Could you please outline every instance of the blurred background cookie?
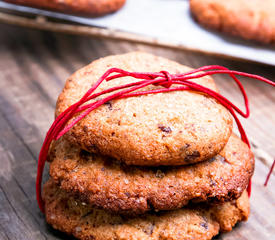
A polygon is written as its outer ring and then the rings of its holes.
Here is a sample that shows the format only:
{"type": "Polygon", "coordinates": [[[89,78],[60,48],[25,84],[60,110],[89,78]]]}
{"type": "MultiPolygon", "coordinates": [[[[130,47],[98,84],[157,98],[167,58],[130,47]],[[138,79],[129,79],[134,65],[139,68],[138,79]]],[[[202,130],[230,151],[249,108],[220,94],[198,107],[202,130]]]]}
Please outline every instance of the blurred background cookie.
{"type": "Polygon", "coordinates": [[[275,1],[273,0],[233,0],[190,0],[190,7],[193,15],[198,21],[202,25],[222,32],[241,37],[248,40],[255,40],[264,43],[275,44],[275,1]]]}
{"type": "Polygon", "coordinates": [[[39,8],[61,12],[69,14],[73,14],[80,15],[95,17],[100,16],[117,11],[119,9],[123,6],[126,0],[38,0],[3,0],[10,3],[28,6],[30,7],[39,8]]]}

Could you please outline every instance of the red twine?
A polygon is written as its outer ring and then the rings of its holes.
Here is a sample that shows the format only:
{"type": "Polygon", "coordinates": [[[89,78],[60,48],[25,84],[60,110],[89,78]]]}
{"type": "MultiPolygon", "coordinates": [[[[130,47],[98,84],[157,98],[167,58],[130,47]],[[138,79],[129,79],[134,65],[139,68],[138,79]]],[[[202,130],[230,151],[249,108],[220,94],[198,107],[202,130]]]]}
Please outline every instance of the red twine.
{"type": "MultiPolygon", "coordinates": [[[[165,71],[153,73],[130,72],[116,68],[112,68],[105,72],[101,78],[93,85],[79,101],[72,105],[59,115],[53,123],[47,133],[40,152],[39,156],[36,183],[36,195],[38,204],[41,211],[44,212],[44,204],[41,195],[41,190],[42,176],[50,145],[53,140],[57,140],[71,129],[77,123],[91,112],[105,103],[111,100],[133,97],[144,95],[177,91],[191,90],[206,94],[216,99],[221,104],[228,109],[234,118],[241,136],[241,139],[250,147],[248,139],[240,121],[237,116],[238,114],[247,119],[250,115],[248,98],[243,86],[236,76],[241,76],[255,79],[267,83],[274,87],[275,83],[267,79],[260,76],[242,72],[233,71],[221,66],[215,65],[211,66],[206,66],[181,74],[171,74],[165,71]],[[190,81],[191,79],[195,79],[216,74],[228,74],[236,83],[243,96],[245,107],[245,112],[244,112],[227,99],[220,94],[199,84],[190,81]],[[109,81],[122,77],[131,77],[140,80],[138,81],[110,88],[97,93],[94,93],[99,86],[104,80],[109,81]],[[160,86],[163,88],[143,91],[138,91],[138,90],[150,85],[160,86]],[[86,102],[108,93],[113,93],[104,98],[91,103],[85,104],[86,102]],[[67,124],[69,120],[73,118],[78,113],[80,114],[72,120],[71,123],[67,124]],[[176,87],[175,85],[181,85],[176,87]]],[[[266,186],[272,171],[275,163],[275,159],[273,164],[266,179],[265,184],[266,186]]],[[[247,190],[250,196],[251,190],[251,182],[250,182],[247,190]]]]}

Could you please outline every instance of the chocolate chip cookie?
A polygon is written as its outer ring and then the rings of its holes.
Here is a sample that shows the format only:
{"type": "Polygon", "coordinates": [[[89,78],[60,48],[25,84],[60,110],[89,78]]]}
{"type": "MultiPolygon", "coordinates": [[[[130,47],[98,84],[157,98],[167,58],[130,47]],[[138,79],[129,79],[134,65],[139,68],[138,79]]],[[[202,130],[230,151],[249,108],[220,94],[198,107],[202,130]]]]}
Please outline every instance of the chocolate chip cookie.
{"type": "Polygon", "coordinates": [[[232,135],[224,149],[216,156],[206,161],[188,166],[162,167],[148,167],[128,166],[116,160],[98,155],[92,154],[71,144],[66,139],[61,139],[54,144],[50,152],[49,161],[51,161],[50,170],[50,174],[53,179],[60,187],[81,200],[90,204],[95,207],[106,209],[110,211],[128,214],[140,214],[152,210],[168,210],[181,208],[191,202],[213,202],[218,203],[233,200],[239,197],[246,188],[254,170],[254,159],[252,153],[246,144],[241,141],[238,137],[232,135]]]}
{"type": "MultiPolygon", "coordinates": [[[[166,93],[152,94],[111,101],[93,111],[83,119],[66,134],[65,138],[90,152],[112,157],[124,162],[129,165],[153,166],[166,165],[183,165],[203,161],[216,155],[223,149],[232,131],[232,118],[229,112],[215,100],[203,94],[192,91],[177,91],[166,93]]],[[[154,56],[150,54],[139,52],[128,53],[128,54],[106,57],[93,62],[89,65],[79,70],[68,79],[63,90],[58,99],[56,109],[56,115],[58,115],[80,99],[95,82],[109,69],[114,67],[129,71],[148,72],[157,72],[165,70],[171,73],[186,73],[192,69],[164,58],[154,56]]],[[[124,77],[108,82],[103,82],[97,91],[138,80],[128,77],[124,77]]],[[[213,90],[218,91],[212,78],[204,77],[193,81],[213,90]]],[[[142,90],[160,88],[160,86],[148,86],[142,90]]]]}
{"type": "Polygon", "coordinates": [[[190,5],[191,11],[195,18],[204,26],[223,32],[250,40],[254,40],[265,43],[274,44],[275,42],[275,1],[273,0],[233,0],[190,0],[190,5]]]}
{"type": "Polygon", "coordinates": [[[218,206],[196,205],[174,211],[153,213],[148,213],[140,217],[130,218],[116,214],[109,213],[103,210],[95,209],[85,203],[78,200],[70,196],[63,190],[59,188],[50,180],[45,184],[44,189],[45,212],[47,222],[55,228],[82,240],[92,239],[95,240],[103,240],[107,239],[112,240],[166,240],[170,239],[177,240],[209,240],[221,231],[231,231],[233,226],[239,221],[243,221],[247,219],[249,214],[249,202],[246,190],[239,199],[218,206]]]}
{"type": "Polygon", "coordinates": [[[126,0],[73,0],[75,1],[69,0],[14,0],[3,0],[10,3],[22,5],[56,11],[65,13],[72,14],[88,16],[97,17],[95,16],[100,16],[117,11],[119,9],[123,6],[126,0]]]}

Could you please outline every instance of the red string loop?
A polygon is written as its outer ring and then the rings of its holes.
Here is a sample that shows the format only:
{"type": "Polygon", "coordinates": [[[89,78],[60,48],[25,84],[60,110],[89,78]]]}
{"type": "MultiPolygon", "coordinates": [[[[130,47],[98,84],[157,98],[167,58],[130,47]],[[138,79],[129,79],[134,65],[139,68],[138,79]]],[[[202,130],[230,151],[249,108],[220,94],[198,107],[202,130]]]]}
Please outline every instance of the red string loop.
{"type": "MultiPolygon", "coordinates": [[[[206,66],[181,74],[171,74],[166,71],[163,71],[154,73],[130,72],[116,68],[112,68],[105,72],[102,76],[86,93],[79,101],[72,105],[58,116],[51,126],[47,133],[39,155],[36,182],[36,193],[37,201],[41,211],[44,212],[44,204],[41,195],[41,185],[43,172],[49,149],[52,141],[57,140],[70,130],[73,126],[90,113],[108,101],[113,100],[139,96],[144,95],[162,93],[166,92],[190,90],[200,92],[206,94],[215,99],[221,104],[226,107],[234,118],[239,130],[242,140],[250,147],[248,139],[237,114],[248,119],[249,115],[249,103],[248,98],[243,86],[236,76],[242,76],[258,80],[266,83],[274,87],[275,83],[267,79],[260,76],[242,72],[233,71],[221,66],[214,65],[212,66],[206,66]],[[236,83],[240,91],[243,96],[246,112],[244,112],[222,95],[212,90],[189,80],[213,75],[217,74],[226,74],[232,78],[236,83]],[[123,85],[110,88],[97,93],[94,93],[100,84],[104,81],[110,81],[122,77],[130,77],[140,80],[135,82],[134,81],[123,85]],[[85,104],[89,101],[108,93],[112,93],[102,99],[91,103],[85,104]],[[141,89],[150,85],[154,85],[162,87],[155,89],[142,91],[141,89]],[[170,87],[173,85],[180,85],[176,87],[170,87]],[[69,123],[68,125],[69,120],[73,120],[69,123]]],[[[265,182],[266,186],[275,164],[275,159],[274,161],[265,182]]],[[[251,188],[251,182],[250,182],[247,190],[250,196],[251,188]]]]}

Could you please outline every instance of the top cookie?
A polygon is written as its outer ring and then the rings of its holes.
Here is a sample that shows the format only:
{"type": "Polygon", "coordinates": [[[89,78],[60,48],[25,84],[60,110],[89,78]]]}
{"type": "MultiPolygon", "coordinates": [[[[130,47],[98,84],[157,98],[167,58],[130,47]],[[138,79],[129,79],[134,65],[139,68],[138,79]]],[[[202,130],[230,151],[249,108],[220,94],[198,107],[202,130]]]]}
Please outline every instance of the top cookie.
{"type": "Polygon", "coordinates": [[[38,0],[3,0],[10,3],[22,5],[50,10],[62,12],[72,14],[80,15],[89,16],[93,17],[100,16],[116,11],[121,8],[124,4],[126,0],[73,0],[75,1],[69,0],[38,0]]]}
{"type": "MultiPolygon", "coordinates": [[[[213,99],[205,95],[189,91],[182,91],[147,95],[112,101],[105,105],[93,111],[72,128],[65,136],[66,139],[81,146],[84,150],[113,157],[130,165],[145,165],[149,166],[168,165],[181,165],[193,163],[208,159],[220,152],[227,142],[232,130],[232,119],[230,113],[213,99]]],[[[106,57],[93,62],[89,65],[79,70],[68,79],[63,90],[58,99],[56,109],[56,115],[58,115],[81,98],[94,83],[110,68],[115,67],[130,71],[145,72],[157,72],[165,70],[171,73],[184,73],[192,69],[167,59],[140,52],[133,52],[128,54],[106,57]]],[[[126,77],[103,83],[97,91],[101,91],[107,88],[135,81],[132,77],[126,77]]],[[[218,91],[212,78],[204,77],[194,81],[216,91],[218,91]]],[[[144,89],[161,88],[156,86],[150,86],[144,89]]]]}
{"type": "Polygon", "coordinates": [[[250,40],[255,40],[261,42],[275,44],[275,0],[264,0],[266,1],[258,0],[209,0],[190,0],[190,5],[191,11],[198,22],[205,26],[250,40]]]}

